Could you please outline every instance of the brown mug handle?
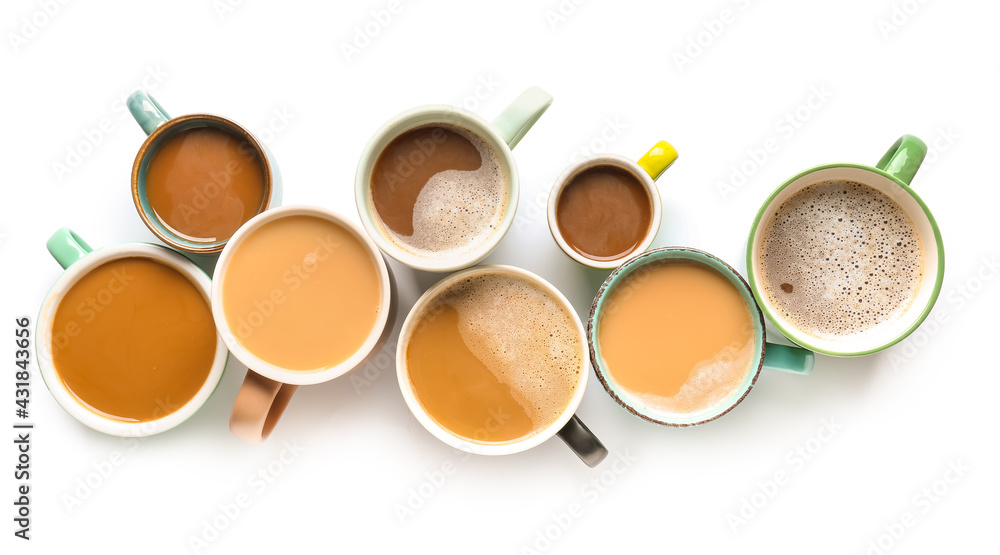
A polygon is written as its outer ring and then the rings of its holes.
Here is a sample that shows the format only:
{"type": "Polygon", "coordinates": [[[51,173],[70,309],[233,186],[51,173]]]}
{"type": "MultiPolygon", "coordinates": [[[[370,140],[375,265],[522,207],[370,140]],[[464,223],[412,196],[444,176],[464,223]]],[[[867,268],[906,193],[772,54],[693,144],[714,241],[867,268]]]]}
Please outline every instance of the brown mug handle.
{"type": "Polygon", "coordinates": [[[267,439],[285,410],[291,398],[298,386],[272,380],[249,369],[234,404],[229,425],[231,433],[248,443],[260,443],[267,439]]]}

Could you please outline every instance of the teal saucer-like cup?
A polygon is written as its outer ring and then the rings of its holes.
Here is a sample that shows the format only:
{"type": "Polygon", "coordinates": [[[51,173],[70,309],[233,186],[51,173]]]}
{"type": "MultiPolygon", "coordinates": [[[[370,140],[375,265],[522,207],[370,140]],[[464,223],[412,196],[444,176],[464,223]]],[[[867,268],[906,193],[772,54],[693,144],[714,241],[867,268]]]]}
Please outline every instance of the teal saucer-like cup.
{"type": "Polygon", "coordinates": [[[591,361],[598,378],[608,393],[623,407],[631,413],[648,421],[670,426],[685,427],[704,423],[715,419],[727,413],[743,400],[753,387],[762,368],[805,375],[810,373],[814,364],[814,354],[806,349],[766,342],[766,334],[763,314],[757,304],[749,286],[738,272],[720,259],[706,252],[687,247],[663,247],[637,255],[613,271],[599,289],[591,309],[587,329],[591,361]],[[602,318],[606,300],[623,282],[631,273],[649,264],[663,261],[672,261],[701,264],[725,277],[739,292],[750,312],[753,325],[755,350],[754,361],[748,369],[740,386],[715,406],[689,413],[670,412],[651,406],[620,386],[614,379],[602,354],[599,337],[602,318]]]}

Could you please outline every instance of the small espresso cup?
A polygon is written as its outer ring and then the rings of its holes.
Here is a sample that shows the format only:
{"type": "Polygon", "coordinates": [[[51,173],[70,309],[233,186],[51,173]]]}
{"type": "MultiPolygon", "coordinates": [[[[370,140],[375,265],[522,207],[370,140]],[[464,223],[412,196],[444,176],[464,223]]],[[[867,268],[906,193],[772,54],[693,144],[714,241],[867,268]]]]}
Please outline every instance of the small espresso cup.
{"type": "MultiPolygon", "coordinates": [[[[219,253],[225,246],[228,238],[209,240],[187,236],[162,220],[151,205],[147,189],[147,171],[158,149],[179,134],[193,129],[210,128],[223,131],[242,141],[240,146],[252,155],[253,163],[259,163],[262,179],[261,202],[256,214],[281,204],[282,187],[280,175],[272,153],[249,130],[234,121],[220,116],[207,114],[190,114],[171,118],[159,103],[147,93],[138,89],[127,98],[127,105],[134,119],[148,136],[139,149],[133,165],[131,177],[132,197],[139,216],[154,235],[170,247],[186,252],[198,254],[219,253]]],[[[224,167],[216,171],[204,182],[193,186],[190,198],[178,199],[185,203],[182,212],[196,218],[209,208],[208,201],[224,194],[239,167],[224,167]]]]}
{"type": "Polygon", "coordinates": [[[905,134],[895,142],[875,166],[844,163],[817,166],[793,176],[777,187],[764,202],[753,221],[746,246],[746,264],[750,286],[764,313],[777,328],[793,342],[818,353],[834,356],[859,356],[878,352],[901,341],[916,329],[930,312],[940,292],[944,275],[944,246],[939,228],[929,208],[909,185],[926,155],[927,147],[919,138],[905,134]],[[761,275],[761,250],[764,233],[777,211],[789,198],[810,185],[831,180],[842,180],[867,186],[895,201],[915,227],[922,249],[921,279],[909,304],[889,325],[881,326],[873,333],[852,334],[847,340],[817,336],[802,329],[783,317],[765,291],[761,275]]]}
{"type": "MultiPolygon", "coordinates": [[[[674,147],[666,141],[660,141],[636,162],[622,156],[613,154],[597,154],[578,160],[565,169],[552,187],[547,204],[548,223],[551,234],[561,249],[572,259],[585,266],[600,269],[613,269],[630,257],[649,248],[656,236],[660,226],[662,214],[661,198],[655,182],[663,172],[675,162],[678,156],[674,147]],[[569,185],[582,186],[577,180],[582,174],[596,170],[609,169],[624,171],[634,177],[643,188],[649,204],[649,224],[645,230],[637,230],[634,244],[612,255],[604,256],[585,253],[582,249],[574,247],[565,233],[564,224],[560,220],[560,202],[566,202],[564,195],[569,185]]],[[[612,219],[622,215],[615,212],[619,209],[592,197],[582,195],[577,208],[588,220],[585,227],[592,228],[596,226],[603,234],[612,233],[612,219]]],[[[630,193],[623,191],[618,192],[624,196],[630,193]]],[[[634,222],[621,222],[629,226],[634,222]]],[[[631,237],[625,242],[632,242],[631,237]]]]}
{"type": "MultiPolygon", "coordinates": [[[[448,272],[472,266],[487,256],[498,244],[509,228],[515,215],[519,194],[519,178],[512,150],[552,103],[552,97],[540,88],[531,86],[517,98],[491,123],[476,114],[457,106],[431,105],[411,109],[394,117],[376,132],[363,151],[357,170],[355,182],[355,194],[357,206],[364,228],[381,250],[398,261],[415,269],[436,272],[448,272]],[[448,125],[464,129],[484,142],[497,157],[506,183],[506,193],[500,218],[493,229],[477,242],[445,256],[429,256],[408,246],[396,238],[379,216],[374,204],[371,181],[376,164],[381,154],[394,139],[415,128],[435,124],[448,125]]],[[[424,164],[424,153],[415,152],[413,160],[407,161],[412,167],[424,164]]]]}
{"type": "MultiPolygon", "coordinates": [[[[588,466],[596,466],[607,456],[607,450],[575,414],[585,392],[588,376],[586,335],[580,320],[571,304],[554,286],[535,274],[515,267],[499,265],[485,265],[462,270],[443,279],[426,291],[415,303],[402,326],[396,353],[397,377],[405,402],[420,424],[438,439],[451,446],[469,453],[487,455],[503,455],[521,452],[536,446],[557,434],[588,466]],[[438,317],[424,314],[426,309],[454,286],[483,276],[508,276],[527,282],[557,304],[573,322],[573,335],[581,366],[576,374],[572,396],[557,418],[547,426],[522,437],[511,440],[491,442],[485,432],[482,437],[466,437],[452,431],[435,419],[421,401],[412,380],[408,357],[411,342],[423,319],[438,317]]],[[[513,337],[503,337],[504,349],[522,349],[526,346],[518,343],[513,337]]],[[[475,407],[486,410],[491,417],[502,412],[489,407],[475,407]]],[[[478,431],[486,432],[494,422],[489,419],[478,431]]],[[[531,379],[541,386],[543,381],[536,377],[531,379]]]]}
{"type": "Polygon", "coordinates": [[[620,405],[634,415],[651,422],[670,426],[683,427],[701,424],[718,418],[731,410],[744,399],[754,385],[762,368],[804,375],[812,371],[814,364],[814,353],[804,349],[766,342],[766,334],[763,316],[749,287],[737,271],[720,259],[706,252],[687,247],[664,247],[645,252],[634,257],[613,271],[599,289],[592,306],[587,328],[591,361],[604,388],[620,405]],[[753,336],[753,350],[752,361],[738,386],[715,404],[690,412],[674,412],[655,405],[643,398],[643,394],[630,391],[616,381],[602,352],[601,331],[604,316],[608,309],[607,301],[614,291],[631,286],[626,278],[651,264],[677,262],[700,265],[718,274],[734,286],[749,310],[753,336]]]}
{"type": "MultiPolygon", "coordinates": [[[[217,264],[211,298],[213,314],[220,334],[234,356],[249,368],[234,405],[230,421],[230,432],[249,443],[261,443],[271,434],[298,386],[327,382],[361,366],[378,354],[392,330],[397,295],[393,276],[381,252],[357,225],[338,214],[322,208],[307,206],[285,206],[262,213],[243,225],[230,240],[221,254],[217,264]],[[249,332],[241,331],[242,323],[229,321],[225,310],[227,294],[231,294],[227,278],[234,255],[250,236],[256,241],[270,241],[266,229],[255,235],[264,225],[299,216],[315,218],[333,223],[358,242],[361,249],[374,266],[378,302],[374,322],[362,343],[341,362],[305,370],[285,367],[265,359],[248,349],[241,340],[249,332]]],[[[287,318],[283,312],[287,307],[287,296],[305,283],[334,251],[321,252],[324,238],[317,236],[314,250],[293,253],[299,263],[286,269],[280,280],[275,280],[273,288],[255,301],[245,324],[258,329],[269,318],[287,318]]],[[[337,239],[327,242],[330,249],[350,248],[337,239]]],[[[360,316],[352,313],[336,314],[337,319],[349,321],[360,316]]],[[[324,282],[315,292],[343,286],[335,283],[324,282]]],[[[337,332],[333,328],[323,331],[323,336],[333,338],[337,332]]],[[[277,349],[294,350],[295,346],[282,344],[277,349]]],[[[294,319],[288,326],[299,325],[294,319]]],[[[325,322],[316,325],[333,326],[325,322]]],[[[262,279],[254,275],[253,280],[262,279]]]]}
{"type": "Polygon", "coordinates": [[[162,246],[143,243],[126,243],[93,250],[79,235],[64,227],[56,232],[47,242],[48,251],[65,270],[55,282],[43,301],[37,322],[35,345],[39,370],[45,384],[59,405],[72,416],[92,429],[111,435],[125,437],[142,437],[160,433],[175,427],[189,418],[206,402],[216,388],[223,374],[228,358],[228,352],[221,337],[215,332],[215,348],[211,366],[201,387],[182,406],[176,406],[177,399],[171,400],[168,394],[155,400],[157,418],[145,421],[132,421],[112,417],[91,406],[71,390],[60,375],[54,361],[54,350],[79,338],[84,327],[94,322],[95,314],[115,302],[115,295],[127,286],[127,277],[109,284],[94,297],[87,299],[90,305],[77,307],[75,314],[80,316],[63,325],[61,329],[54,329],[57,310],[70,289],[100,266],[120,259],[139,258],[152,260],[181,274],[200,292],[208,309],[210,298],[211,283],[208,275],[188,259],[173,251],[162,246]]]}

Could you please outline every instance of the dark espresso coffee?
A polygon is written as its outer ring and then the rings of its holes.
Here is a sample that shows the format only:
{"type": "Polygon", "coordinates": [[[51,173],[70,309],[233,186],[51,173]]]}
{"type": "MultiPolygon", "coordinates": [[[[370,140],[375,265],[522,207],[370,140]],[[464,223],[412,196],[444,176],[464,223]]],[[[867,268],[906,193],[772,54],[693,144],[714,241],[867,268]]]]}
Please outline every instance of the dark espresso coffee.
{"type": "Polygon", "coordinates": [[[894,322],[907,310],[920,289],[924,264],[923,246],[914,223],[897,203],[878,190],[855,181],[830,180],[810,185],[797,192],[781,204],[764,229],[760,248],[760,270],[764,291],[781,316],[803,332],[824,339],[836,339],[870,333],[894,322]]]}
{"type": "Polygon", "coordinates": [[[614,165],[598,165],[586,169],[572,177],[560,193],[556,205],[556,223],[563,238],[572,249],[585,257],[599,261],[616,260],[633,252],[647,236],[650,230],[652,215],[651,199],[642,182],[631,172],[614,165]]]}
{"type": "Polygon", "coordinates": [[[476,248],[493,233],[502,220],[507,200],[507,179],[499,157],[481,137],[464,128],[442,124],[431,124],[409,130],[392,140],[382,151],[375,163],[370,180],[371,200],[375,213],[389,236],[404,249],[429,258],[448,258],[464,250],[476,248]]]}

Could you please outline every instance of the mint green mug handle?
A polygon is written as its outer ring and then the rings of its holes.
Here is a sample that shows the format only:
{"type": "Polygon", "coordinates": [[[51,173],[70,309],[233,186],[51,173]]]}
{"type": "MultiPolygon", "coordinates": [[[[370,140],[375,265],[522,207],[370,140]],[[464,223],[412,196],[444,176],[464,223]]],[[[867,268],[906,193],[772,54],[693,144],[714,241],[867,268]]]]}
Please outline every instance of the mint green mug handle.
{"type": "Polygon", "coordinates": [[[810,374],[814,366],[815,356],[813,352],[803,348],[771,343],[766,343],[763,366],[771,370],[804,375],[810,374]]]}
{"type": "Polygon", "coordinates": [[[93,249],[80,237],[74,232],[68,228],[61,228],[52,235],[46,244],[48,251],[64,269],[88,255],[93,249]]]}
{"type": "Polygon", "coordinates": [[[147,135],[151,134],[155,129],[170,119],[170,117],[160,104],[149,94],[142,90],[138,90],[129,95],[127,102],[128,109],[136,121],[147,135]]]}
{"type": "Polygon", "coordinates": [[[894,143],[877,164],[876,168],[885,172],[895,177],[907,185],[912,181],[927,153],[927,146],[922,140],[912,135],[903,135],[894,143]]]}
{"type": "Polygon", "coordinates": [[[553,100],[552,96],[539,87],[530,87],[514,100],[493,122],[494,126],[498,128],[509,148],[513,149],[549,107],[553,100]]]}

